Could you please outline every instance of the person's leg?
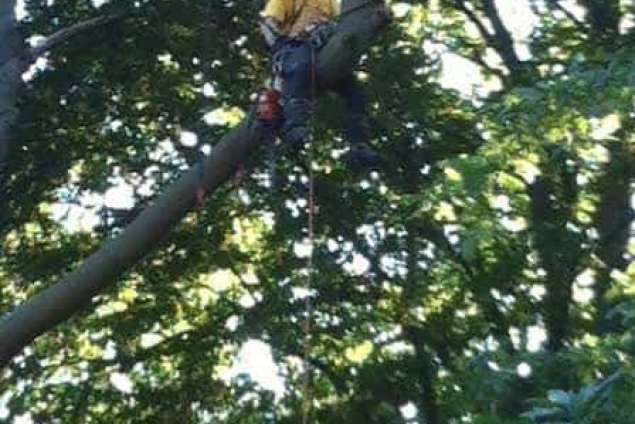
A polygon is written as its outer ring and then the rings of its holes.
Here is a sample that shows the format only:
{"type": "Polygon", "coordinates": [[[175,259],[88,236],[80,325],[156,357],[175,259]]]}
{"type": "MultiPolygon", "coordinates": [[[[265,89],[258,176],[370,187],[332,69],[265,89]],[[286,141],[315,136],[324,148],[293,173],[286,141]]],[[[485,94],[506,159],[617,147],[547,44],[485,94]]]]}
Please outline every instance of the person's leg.
{"type": "Polygon", "coordinates": [[[363,90],[357,81],[354,75],[351,74],[336,84],[332,89],[341,96],[345,104],[344,125],[345,138],[352,146],[367,142],[369,137],[366,119],[367,99],[363,90]]]}
{"type": "Polygon", "coordinates": [[[369,148],[368,143],[370,137],[367,119],[367,98],[362,88],[353,74],[351,74],[337,83],[332,89],[341,96],[345,104],[344,125],[345,138],[350,146],[350,150],[344,157],[345,162],[352,167],[377,167],[380,163],[380,159],[378,155],[369,148]]]}
{"type": "Polygon", "coordinates": [[[293,145],[301,145],[309,141],[310,137],[309,121],[311,112],[311,49],[308,44],[297,41],[289,41],[276,54],[276,62],[280,69],[282,78],[283,112],[284,121],[281,131],[281,136],[284,141],[293,145]]]}

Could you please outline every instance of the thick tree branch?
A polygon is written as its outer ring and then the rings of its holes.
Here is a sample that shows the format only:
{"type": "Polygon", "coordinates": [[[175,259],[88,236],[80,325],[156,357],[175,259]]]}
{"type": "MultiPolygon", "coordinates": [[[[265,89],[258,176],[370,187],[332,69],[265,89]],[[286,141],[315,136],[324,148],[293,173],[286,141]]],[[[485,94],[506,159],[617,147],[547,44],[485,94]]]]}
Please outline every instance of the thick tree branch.
{"type": "MultiPolygon", "coordinates": [[[[492,25],[494,32],[492,33],[475,11],[471,9],[466,5],[465,0],[455,0],[455,7],[463,13],[467,18],[477,29],[487,46],[495,50],[498,54],[509,71],[512,79],[516,76],[521,74],[523,62],[519,58],[514,48],[514,42],[512,36],[506,28],[492,0],[483,0],[485,14],[492,25]]],[[[482,59],[469,58],[503,79],[507,79],[502,72],[489,67],[482,59]]]]}
{"type": "Polygon", "coordinates": [[[620,0],[578,0],[578,3],[587,9],[587,14],[586,19],[590,24],[592,35],[608,42],[613,41],[619,34],[619,29],[621,17],[620,0]]]}
{"type": "Polygon", "coordinates": [[[464,0],[456,0],[455,3],[456,8],[463,12],[472,24],[474,24],[481,35],[488,45],[492,45],[494,41],[493,34],[491,34],[484,24],[474,11],[467,7],[464,0]]]}
{"type": "Polygon", "coordinates": [[[0,1],[0,41],[0,77],[0,190],[2,189],[5,175],[5,164],[9,153],[10,143],[10,134],[18,115],[17,100],[22,83],[21,76],[25,68],[23,57],[26,53],[26,48],[19,32],[16,18],[14,13],[16,0],[0,1]]]}
{"type": "Polygon", "coordinates": [[[572,337],[571,316],[571,307],[574,281],[582,262],[582,250],[580,236],[567,227],[567,223],[572,221],[578,194],[578,189],[575,179],[576,172],[567,169],[566,154],[555,153],[554,156],[560,156],[552,163],[548,163],[540,176],[529,186],[528,192],[531,204],[531,226],[535,246],[539,254],[542,267],[546,272],[545,284],[547,291],[543,302],[544,319],[548,337],[547,348],[552,352],[560,351],[572,337]],[[568,246],[564,250],[561,246],[568,246]]]}
{"type": "Polygon", "coordinates": [[[631,196],[631,184],[635,175],[635,153],[629,145],[630,137],[628,130],[623,130],[621,134],[622,140],[609,144],[610,160],[604,174],[598,181],[599,191],[601,195],[595,219],[595,224],[599,234],[598,247],[596,253],[601,262],[594,287],[595,293],[594,305],[596,309],[597,334],[605,334],[612,330],[608,317],[608,312],[613,305],[606,297],[606,293],[610,290],[612,283],[611,272],[616,269],[624,271],[630,262],[624,257],[630,235],[630,231],[634,216],[630,206],[631,196]]]}
{"type": "Polygon", "coordinates": [[[505,64],[513,75],[522,71],[522,63],[517,54],[514,47],[514,41],[512,36],[503,23],[497,8],[493,0],[483,0],[484,11],[492,25],[494,30],[494,38],[495,48],[502,58],[505,64]]]}
{"type": "MultiPolygon", "coordinates": [[[[236,166],[258,147],[261,136],[256,125],[250,119],[224,137],[214,148],[211,156],[188,171],[147,208],[117,237],[107,242],[75,271],[66,276],[63,280],[43,291],[5,317],[0,324],[0,366],[4,366],[27,345],[37,337],[74,315],[90,302],[93,297],[113,284],[127,271],[154,248],[160,241],[192,208],[196,200],[196,191],[201,187],[210,193],[220,186],[232,173],[236,166]]],[[[357,63],[363,48],[372,42],[389,21],[383,3],[375,1],[345,0],[343,10],[355,8],[353,12],[344,15],[333,38],[318,56],[318,78],[323,85],[327,85],[350,72],[357,63]]]]}
{"type": "Polygon", "coordinates": [[[14,12],[16,0],[6,0],[0,4],[0,39],[3,41],[0,44],[0,68],[16,55],[14,51],[19,47],[20,38],[17,29],[16,20],[14,12]]]}

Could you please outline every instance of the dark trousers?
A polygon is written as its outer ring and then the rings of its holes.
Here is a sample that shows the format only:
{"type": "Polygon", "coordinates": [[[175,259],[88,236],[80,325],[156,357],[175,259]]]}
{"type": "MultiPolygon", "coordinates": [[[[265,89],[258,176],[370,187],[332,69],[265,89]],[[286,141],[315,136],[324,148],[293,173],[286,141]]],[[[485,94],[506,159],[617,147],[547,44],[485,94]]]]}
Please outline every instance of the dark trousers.
{"type": "MultiPolygon", "coordinates": [[[[312,48],[309,43],[298,40],[284,40],[276,49],[274,56],[274,61],[283,80],[282,88],[283,102],[283,114],[285,121],[282,130],[282,135],[292,132],[296,128],[305,128],[308,133],[308,122],[310,118],[312,97],[318,93],[313,93],[312,48]]],[[[345,137],[350,144],[362,143],[367,141],[367,131],[365,123],[367,100],[365,95],[354,75],[350,74],[340,80],[332,89],[343,99],[345,107],[344,119],[345,137]]]]}

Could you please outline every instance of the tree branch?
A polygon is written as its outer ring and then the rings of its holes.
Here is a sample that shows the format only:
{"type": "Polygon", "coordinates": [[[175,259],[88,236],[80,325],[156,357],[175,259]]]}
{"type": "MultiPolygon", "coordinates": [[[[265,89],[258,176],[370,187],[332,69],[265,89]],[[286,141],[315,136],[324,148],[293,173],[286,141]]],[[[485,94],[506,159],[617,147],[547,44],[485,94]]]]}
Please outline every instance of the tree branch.
{"type": "Polygon", "coordinates": [[[514,41],[512,36],[503,23],[494,1],[495,0],[483,0],[484,11],[494,29],[494,38],[495,48],[501,56],[510,73],[514,74],[522,71],[522,63],[517,54],[514,47],[514,41]]]}
{"type": "MultiPolygon", "coordinates": [[[[511,35],[504,25],[492,0],[483,0],[484,11],[494,30],[494,34],[490,31],[474,11],[467,7],[464,0],[455,0],[455,7],[463,13],[471,23],[475,25],[477,29],[487,46],[495,50],[501,58],[513,77],[522,70],[522,62],[518,57],[514,48],[514,42],[511,35]]],[[[503,73],[490,67],[482,60],[471,59],[503,79],[506,79],[503,73]]]]}
{"type": "Polygon", "coordinates": [[[60,30],[51,35],[40,45],[30,49],[29,54],[30,58],[34,59],[49,51],[78,35],[109,23],[123,16],[123,13],[115,13],[90,19],[60,30]]]}
{"type": "Polygon", "coordinates": [[[502,70],[495,68],[491,66],[484,60],[482,56],[478,55],[477,53],[471,54],[463,53],[454,51],[454,53],[465,59],[470,61],[481,67],[485,71],[490,73],[498,77],[503,80],[507,77],[502,70]]]}
{"type": "Polygon", "coordinates": [[[4,186],[4,182],[7,178],[5,166],[11,146],[11,133],[18,116],[17,100],[22,86],[21,75],[27,66],[24,59],[27,49],[18,28],[18,23],[14,12],[16,4],[15,0],[0,2],[0,41],[0,78],[0,191],[4,186]]]}
{"type": "Polygon", "coordinates": [[[566,168],[567,156],[562,154],[550,163],[545,164],[542,169],[543,173],[528,187],[531,209],[531,230],[533,234],[535,247],[539,254],[542,267],[546,271],[545,284],[547,291],[543,301],[544,320],[548,338],[547,346],[548,350],[555,352],[563,348],[572,337],[571,310],[573,284],[582,262],[582,248],[579,236],[567,228],[567,223],[573,220],[574,206],[577,200],[578,189],[575,183],[575,174],[566,168]],[[565,250],[560,246],[568,246],[565,250]]]}
{"type": "Polygon", "coordinates": [[[598,244],[596,253],[601,263],[599,267],[594,288],[596,294],[593,301],[596,308],[596,326],[598,334],[603,335],[611,330],[610,320],[607,316],[609,311],[615,304],[605,297],[612,285],[611,272],[616,269],[623,271],[630,263],[624,256],[630,236],[630,231],[634,216],[630,206],[631,192],[630,188],[635,174],[635,152],[628,146],[630,134],[628,129],[622,129],[620,141],[609,144],[610,160],[603,175],[599,178],[598,185],[601,194],[594,221],[599,234],[598,244]]]}
{"type": "Polygon", "coordinates": [[[587,13],[586,18],[591,28],[592,35],[601,39],[609,42],[615,39],[619,34],[619,29],[621,17],[620,4],[619,0],[578,0],[578,3],[587,9],[587,13]]]}
{"type": "Polygon", "coordinates": [[[559,11],[565,15],[568,19],[572,21],[577,28],[585,32],[588,30],[584,22],[580,21],[573,13],[562,5],[559,0],[548,0],[547,5],[550,9],[559,11]]]}
{"type": "Polygon", "coordinates": [[[464,13],[471,23],[472,22],[476,27],[483,38],[486,42],[488,46],[492,46],[494,43],[494,39],[493,34],[491,34],[484,24],[479,18],[476,13],[467,7],[464,0],[455,0],[455,5],[460,11],[464,13]]]}
{"type": "MultiPolygon", "coordinates": [[[[237,165],[245,160],[260,144],[262,136],[259,128],[251,117],[227,135],[214,147],[212,155],[189,170],[150,205],[117,237],[108,241],[75,271],[69,274],[58,283],[44,290],[3,318],[0,324],[0,367],[5,365],[35,338],[71,317],[91,302],[93,297],[113,284],[136,263],[156,247],[163,237],[184,218],[196,203],[196,191],[202,188],[211,193],[227,180],[237,165]]],[[[357,7],[355,11],[343,16],[338,26],[338,31],[319,54],[317,66],[318,78],[324,86],[351,72],[357,63],[362,49],[370,44],[385,26],[388,19],[383,2],[373,1],[360,8],[362,0],[344,0],[343,10],[357,7]]]]}

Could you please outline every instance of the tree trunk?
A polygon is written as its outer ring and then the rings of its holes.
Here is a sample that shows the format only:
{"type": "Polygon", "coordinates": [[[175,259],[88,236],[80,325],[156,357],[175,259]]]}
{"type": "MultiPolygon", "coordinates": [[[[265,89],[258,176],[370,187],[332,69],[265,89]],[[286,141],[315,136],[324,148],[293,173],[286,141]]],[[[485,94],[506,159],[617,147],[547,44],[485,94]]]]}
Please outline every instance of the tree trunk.
{"type": "Polygon", "coordinates": [[[619,29],[621,17],[620,4],[620,0],[579,0],[579,3],[587,9],[587,14],[586,19],[591,27],[592,36],[606,42],[614,41],[619,34],[619,29]]]}
{"type": "MultiPolygon", "coordinates": [[[[69,318],[88,304],[94,296],[113,284],[127,271],[154,248],[159,242],[192,208],[195,202],[195,191],[202,186],[210,194],[229,177],[238,164],[257,148],[261,137],[251,118],[224,137],[215,147],[210,157],[187,172],[139,215],[119,236],[107,242],[81,265],[79,269],[71,273],[60,282],[46,289],[5,317],[0,324],[0,366],[4,366],[32,340],[69,318]]],[[[389,20],[383,2],[367,2],[359,0],[343,1],[343,11],[351,10],[343,15],[337,32],[318,57],[318,78],[323,86],[327,86],[350,72],[359,59],[359,54],[379,33],[389,20]]]]}
{"type": "Polygon", "coordinates": [[[599,181],[599,191],[601,195],[595,222],[599,235],[597,255],[602,264],[596,276],[594,304],[595,308],[597,334],[604,335],[616,327],[607,316],[613,304],[606,299],[606,295],[612,284],[611,272],[616,269],[624,271],[629,263],[624,256],[630,235],[630,230],[633,219],[633,212],[630,206],[631,198],[631,191],[630,187],[635,173],[635,154],[629,144],[629,131],[623,131],[622,140],[610,144],[610,161],[604,174],[599,181]]]}
{"type": "Polygon", "coordinates": [[[0,193],[3,184],[7,158],[11,147],[10,142],[10,134],[16,122],[18,114],[17,101],[20,90],[22,86],[21,76],[26,66],[26,55],[27,51],[17,26],[17,22],[14,11],[16,0],[5,0],[0,3],[0,130],[0,193]]]}
{"type": "MultiPolygon", "coordinates": [[[[442,352],[449,352],[450,346],[444,346],[442,341],[433,345],[430,337],[426,337],[425,329],[415,323],[404,326],[404,334],[406,338],[413,346],[415,350],[414,365],[413,370],[416,374],[417,385],[419,389],[414,398],[419,417],[423,418],[426,424],[441,424],[439,407],[435,389],[435,384],[437,373],[436,366],[432,358],[431,350],[441,357],[450,355],[442,352]]],[[[407,254],[407,259],[406,263],[407,273],[403,294],[403,300],[406,306],[406,310],[410,310],[412,302],[423,297],[420,289],[423,285],[422,276],[418,264],[419,243],[421,232],[417,231],[417,224],[412,221],[406,223],[406,235],[405,246],[407,254]]],[[[404,317],[404,322],[409,320],[404,317]]]]}
{"type": "Polygon", "coordinates": [[[437,377],[437,370],[434,360],[425,343],[425,336],[420,328],[413,326],[405,326],[404,333],[409,342],[413,345],[415,351],[413,372],[417,372],[417,381],[420,391],[417,395],[415,401],[418,411],[419,418],[422,418],[426,424],[439,424],[443,422],[437,395],[435,388],[435,384],[437,377]]]}
{"type": "Polygon", "coordinates": [[[580,241],[577,236],[567,228],[567,222],[571,221],[576,194],[568,189],[561,191],[555,189],[559,186],[570,186],[569,176],[558,167],[563,165],[559,163],[555,165],[560,176],[541,176],[530,186],[529,193],[531,204],[532,228],[535,246],[539,254],[542,266],[546,272],[546,279],[545,283],[547,291],[543,305],[543,312],[548,339],[547,349],[554,352],[562,349],[571,337],[571,307],[574,279],[577,274],[581,258],[580,241]]]}

